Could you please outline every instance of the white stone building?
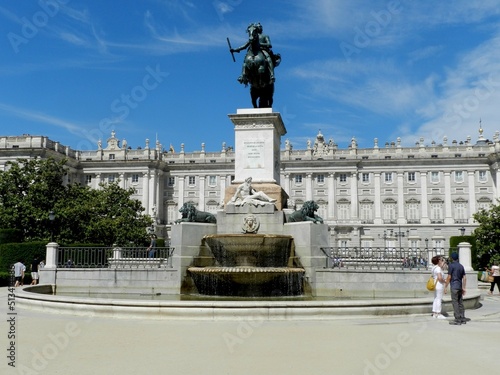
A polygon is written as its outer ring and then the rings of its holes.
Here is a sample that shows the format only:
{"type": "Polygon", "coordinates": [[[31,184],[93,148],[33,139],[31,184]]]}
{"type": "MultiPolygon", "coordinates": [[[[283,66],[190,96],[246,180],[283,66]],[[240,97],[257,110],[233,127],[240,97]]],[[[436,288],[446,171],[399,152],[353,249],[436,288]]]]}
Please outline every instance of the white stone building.
{"type": "MultiPolygon", "coordinates": [[[[289,196],[288,207],[299,208],[306,200],[315,200],[320,206],[318,213],[330,227],[331,246],[340,247],[448,248],[449,238],[463,233],[470,234],[477,225],[471,216],[481,208],[487,208],[500,197],[500,139],[497,131],[492,141],[485,139],[480,128],[477,140],[450,141],[445,138],[440,144],[426,144],[422,138],[412,147],[403,147],[399,138],[395,143],[380,145],[376,139],[372,148],[359,148],[354,138],[348,148],[340,149],[333,140],[326,141],[320,131],[305,149],[295,149],[286,139],[281,151],[280,184],[289,196]]],[[[213,212],[223,208],[225,191],[234,179],[235,161],[234,150],[223,145],[220,151],[208,153],[202,143],[200,151],[186,153],[182,144],[179,151],[165,150],[158,141],[152,146],[147,139],[143,148],[132,149],[113,132],[104,145],[99,142],[95,151],[73,150],[43,136],[0,136],[0,170],[5,169],[5,162],[20,158],[51,157],[68,159],[68,182],[79,182],[97,189],[100,182],[118,181],[123,188],[133,187],[146,212],[156,219],[156,229],[160,235],[168,237],[169,224],[180,217],[178,210],[184,202],[193,202],[199,210],[213,212]]]]}

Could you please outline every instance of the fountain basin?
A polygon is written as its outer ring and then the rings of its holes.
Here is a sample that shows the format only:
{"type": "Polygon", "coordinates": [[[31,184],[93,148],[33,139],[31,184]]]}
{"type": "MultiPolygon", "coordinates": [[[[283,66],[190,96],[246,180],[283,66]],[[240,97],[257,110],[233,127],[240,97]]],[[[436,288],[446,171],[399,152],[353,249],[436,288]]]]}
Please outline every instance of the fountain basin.
{"type": "Polygon", "coordinates": [[[287,267],[292,251],[292,243],[293,237],[288,235],[260,234],[215,234],[213,235],[208,235],[203,238],[205,242],[209,247],[218,265],[225,267],[247,266],[258,267],[287,267]]]}
{"type": "Polygon", "coordinates": [[[188,270],[194,282],[199,293],[204,295],[217,296],[262,297],[295,296],[303,294],[303,287],[305,270],[303,268],[273,267],[251,267],[247,266],[237,267],[219,267],[189,267],[188,270]]]}

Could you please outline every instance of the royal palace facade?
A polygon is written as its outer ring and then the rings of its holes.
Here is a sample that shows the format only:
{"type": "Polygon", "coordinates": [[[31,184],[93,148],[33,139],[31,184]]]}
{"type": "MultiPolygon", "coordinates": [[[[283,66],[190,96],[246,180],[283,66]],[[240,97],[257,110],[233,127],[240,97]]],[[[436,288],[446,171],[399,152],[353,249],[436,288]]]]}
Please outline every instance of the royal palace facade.
{"type": "MultiPolygon", "coordinates": [[[[440,144],[426,144],[422,138],[413,147],[402,147],[401,140],[380,146],[375,138],[373,148],[359,148],[355,139],[343,150],[332,140],[325,140],[320,131],[303,149],[295,149],[287,139],[280,153],[280,184],[289,197],[288,207],[298,209],[305,201],[314,200],[320,207],[317,213],[329,225],[331,247],[344,247],[447,248],[451,236],[471,233],[477,225],[472,217],[474,213],[495,203],[500,196],[500,137],[498,131],[491,140],[484,139],[481,127],[476,140],[448,141],[445,137],[440,144]]],[[[98,188],[101,183],[117,182],[124,188],[135,188],[135,196],[155,220],[155,229],[160,236],[169,237],[169,227],[179,216],[179,208],[186,202],[193,202],[199,210],[213,212],[223,209],[226,188],[234,181],[235,150],[223,144],[220,152],[207,152],[203,143],[199,152],[185,152],[183,144],[178,152],[163,149],[159,141],[152,145],[147,139],[144,146],[133,149],[113,131],[104,146],[100,141],[94,151],[74,150],[44,136],[0,136],[0,170],[4,170],[6,162],[24,158],[66,158],[68,168],[67,183],[75,182],[98,188]]]]}

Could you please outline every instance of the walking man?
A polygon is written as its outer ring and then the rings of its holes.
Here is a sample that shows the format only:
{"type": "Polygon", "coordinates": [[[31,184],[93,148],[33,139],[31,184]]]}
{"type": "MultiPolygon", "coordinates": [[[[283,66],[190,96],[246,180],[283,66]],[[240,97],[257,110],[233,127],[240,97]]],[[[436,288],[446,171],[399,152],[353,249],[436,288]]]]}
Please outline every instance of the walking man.
{"type": "Polygon", "coordinates": [[[19,259],[14,265],[14,271],[15,283],[15,287],[21,286],[23,282],[25,270],[25,267],[21,260],[19,259]]]}

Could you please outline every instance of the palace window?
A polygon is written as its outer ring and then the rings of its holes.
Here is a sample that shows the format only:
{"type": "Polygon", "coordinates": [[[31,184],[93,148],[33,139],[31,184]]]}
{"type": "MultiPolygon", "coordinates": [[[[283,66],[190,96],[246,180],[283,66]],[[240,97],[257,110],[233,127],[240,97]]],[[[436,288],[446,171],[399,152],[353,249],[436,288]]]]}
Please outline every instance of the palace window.
{"type": "Polygon", "coordinates": [[[90,184],[92,181],[92,175],[85,175],[85,182],[86,184],[90,184]]]}
{"type": "Polygon", "coordinates": [[[385,172],[384,175],[384,181],[387,183],[392,183],[393,181],[393,173],[391,172],[385,172]]]}
{"type": "Polygon", "coordinates": [[[169,177],[168,178],[168,186],[174,186],[175,184],[175,177],[171,176],[169,177]]]}
{"type": "Polygon", "coordinates": [[[188,179],[188,185],[192,185],[191,186],[195,185],[196,181],[196,180],[195,176],[189,176],[188,179]]]}
{"type": "Polygon", "coordinates": [[[350,203],[346,200],[342,199],[344,200],[339,201],[338,204],[338,219],[341,220],[348,220],[350,217],[350,203]]]}
{"type": "Polygon", "coordinates": [[[216,186],[217,182],[216,176],[212,175],[210,176],[209,177],[209,186],[216,186]]]}
{"type": "Polygon", "coordinates": [[[443,221],[443,202],[441,201],[434,201],[430,203],[430,215],[431,223],[442,223],[443,221]]]}
{"type": "Polygon", "coordinates": [[[479,182],[486,182],[487,180],[487,172],[485,171],[479,171],[478,174],[478,178],[479,182]]]}
{"type": "Polygon", "coordinates": [[[360,219],[364,222],[369,223],[373,222],[373,203],[371,202],[366,201],[360,203],[360,219]]]}
{"type": "Polygon", "coordinates": [[[415,201],[413,201],[407,203],[407,218],[408,223],[414,223],[418,222],[420,218],[419,213],[419,203],[415,201]]]}
{"type": "Polygon", "coordinates": [[[295,184],[301,184],[302,182],[303,176],[301,175],[295,175],[295,184]]]}
{"type": "Polygon", "coordinates": [[[347,182],[347,174],[343,173],[342,173],[340,174],[339,175],[339,181],[344,183],[347,182]]]}
{"type": "Polygon", "coordinates": [[[133,183],[138,183],[139,181],[139,175],[137,174],[133,174],[131,177],[132,184],[133,183]]]}
{"type": "Polygon", "coordinates": [[[397,214],[396,202],[388,201],[383,203],[383,218],[386,223],[392,223],[396,221],[396,212],[397,214]]]}
{"type": "Polygon", "coordinates": [[[454,202],[454,206],[455,220],[458,223],[465,223],[468,221],[467,210],[467,203],[465,200],[461,199],[454,202]]]}
{"type": "Polygon", "coordinates": [[[408,172],[407,177],[408,182],[415,182],[416,180],[415,172],[408,172]]]}
{"type": "Polygon", "coordinates": [[[439,183],[440,180],[439,173],[440,172],[434,171],[432,172],[431,173],[431,182],[434,183],[439,183]]]}
{"type": "Polygon", "coordinates": [[[463,171],[455,171],[455,182],[460,183],[464,182],[464,175],[463,171]]]}
{"type": "Polygon", "coordinates": [[[370,174],[368,173],[362,173],[362,182],[368,183],[369,181],[370,183],[370,174]]]}
{"type": "Polygon", "coordinates": [[[317,183],[321,184],[325,182],[325,176],[322,174],[320,174],[316,176],[317,182],[317,183]]]}

